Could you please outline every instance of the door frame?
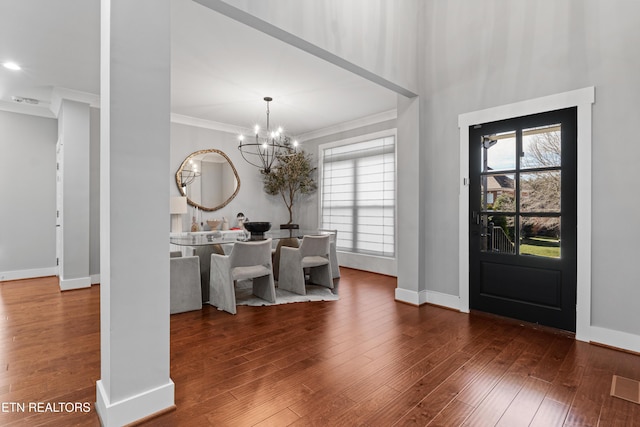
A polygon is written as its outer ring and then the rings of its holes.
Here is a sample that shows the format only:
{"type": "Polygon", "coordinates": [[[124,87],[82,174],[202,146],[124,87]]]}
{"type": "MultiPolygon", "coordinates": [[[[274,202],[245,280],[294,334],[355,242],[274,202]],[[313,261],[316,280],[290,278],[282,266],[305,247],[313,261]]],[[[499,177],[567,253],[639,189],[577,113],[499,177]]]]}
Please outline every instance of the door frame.
{"type": "Polygon", "coordinates": [[[459,310],[468,313],[469,307],[469,126],[530,115],[566,108],[577,107],[577,240],[576,315],[576,339],[582,341],[590,341],[589,333],[591,317],[591,233],[592,211],[591,186],[592,138],[592,111],[591,106],[595,100],[595,87],[580,89],[548,96],[467,113],[459,115],[458,122],[460,133],[459,241],[459,310]]]}

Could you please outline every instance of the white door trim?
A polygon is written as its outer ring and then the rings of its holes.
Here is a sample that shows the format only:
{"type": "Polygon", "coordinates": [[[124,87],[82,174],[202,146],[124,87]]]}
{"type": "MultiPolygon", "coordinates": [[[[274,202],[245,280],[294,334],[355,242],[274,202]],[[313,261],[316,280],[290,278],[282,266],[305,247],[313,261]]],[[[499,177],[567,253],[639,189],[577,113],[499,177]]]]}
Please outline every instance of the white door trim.
{"type": "Polygon", "coordinates": [[[469,126],[572,107],[577,107],[577,279],[576,340],[590,341],[591,297],[591,232],[592,210],[591,196],[592,126],[592,113],[591,106],[595,101],[595,87],[589,87],[576,90],[459,115],[458,123],[460,132],[460,180],[459,203],[459,281],[460,311],[469,313],[469,131],[469,126]]]}

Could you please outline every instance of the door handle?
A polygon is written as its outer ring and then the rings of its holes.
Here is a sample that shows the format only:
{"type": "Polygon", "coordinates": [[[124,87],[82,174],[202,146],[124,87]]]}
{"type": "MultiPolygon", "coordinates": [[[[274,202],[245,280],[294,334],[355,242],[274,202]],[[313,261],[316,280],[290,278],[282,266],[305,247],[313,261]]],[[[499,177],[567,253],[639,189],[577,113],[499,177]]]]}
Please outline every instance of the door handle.
{"type": "Polygon", "coordinates": [[[472,221],[475,222],[476,225],[480,225],[480,216],[478,212],[476,211],[472,211],[472,221]]]}

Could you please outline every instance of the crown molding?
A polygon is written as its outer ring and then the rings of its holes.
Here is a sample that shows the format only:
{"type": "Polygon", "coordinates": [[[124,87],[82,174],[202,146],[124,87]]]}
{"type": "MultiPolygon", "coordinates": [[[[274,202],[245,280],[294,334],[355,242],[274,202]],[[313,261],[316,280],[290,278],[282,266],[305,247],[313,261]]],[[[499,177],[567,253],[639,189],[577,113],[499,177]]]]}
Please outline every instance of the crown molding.
{"type": "Polygon", "coordinates": [[[177,114],[171,112],[171,122],[173,123],[187,125],[202,128],[226,132],[236,134],[240,134],[249,132],[247,128],[219,122],[177,114]]]}
{"type": "Polygon", "coordinates": [[[51,101],[49,107],[54,116],[58,117],[63,99],[64,100],[70,100],[82,103],[89,104],[91,107],[100,108],[100,96],[95,94],[61,87],[54,87],[52,91],[51,101]]]}
{"type": "Polygon", "coordinates": [[[301,142],[312,140],[318,138],[343,132],[378,123],[390,120],[394,120],[397,119],[397,110],[395,109],[357,119],[332,126],[298,135],[298,140],[301,142]]]}

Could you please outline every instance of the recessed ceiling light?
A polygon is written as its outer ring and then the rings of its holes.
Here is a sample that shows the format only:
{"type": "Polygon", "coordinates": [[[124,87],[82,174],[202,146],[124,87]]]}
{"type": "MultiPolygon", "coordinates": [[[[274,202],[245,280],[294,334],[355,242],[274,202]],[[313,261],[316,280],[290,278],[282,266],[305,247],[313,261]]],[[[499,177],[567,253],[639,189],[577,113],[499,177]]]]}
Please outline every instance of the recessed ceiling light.
{"type": "Polygon", "coordinates": [[[21,67],[17,64],[13,62],[4,62],[3,65],[6,68],[12,70],[21,70],[21,67]]]}

